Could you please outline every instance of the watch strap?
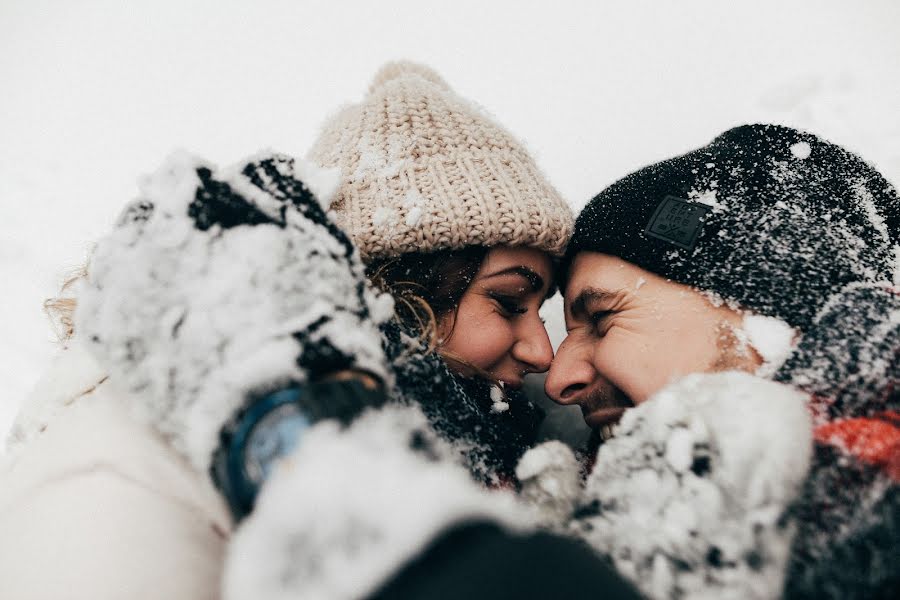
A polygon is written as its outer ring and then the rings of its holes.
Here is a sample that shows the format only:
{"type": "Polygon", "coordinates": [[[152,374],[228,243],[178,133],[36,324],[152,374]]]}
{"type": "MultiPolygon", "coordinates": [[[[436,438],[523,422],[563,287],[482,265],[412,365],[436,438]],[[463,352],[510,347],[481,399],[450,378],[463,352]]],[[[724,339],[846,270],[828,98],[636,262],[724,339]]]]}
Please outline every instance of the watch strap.
{"type": "Polygon", "coordinates": [[[250,480],[244,470],[246,443],[254,427],[269,413],[287,404],[296,404],[311,423],[334,419],[346,426],[367,408],[382,406],[387,399],[382,390],[367,387],[357,379],[331,379],[305,384],[292,384],[276,391],[260,394],[251,394],[239,410],[234,413],[220,430],[219,443],[214,453],[210,469],[211,478],[228,503],[235,521],[239,521],[252,511],[261,483],[250,480]]]}

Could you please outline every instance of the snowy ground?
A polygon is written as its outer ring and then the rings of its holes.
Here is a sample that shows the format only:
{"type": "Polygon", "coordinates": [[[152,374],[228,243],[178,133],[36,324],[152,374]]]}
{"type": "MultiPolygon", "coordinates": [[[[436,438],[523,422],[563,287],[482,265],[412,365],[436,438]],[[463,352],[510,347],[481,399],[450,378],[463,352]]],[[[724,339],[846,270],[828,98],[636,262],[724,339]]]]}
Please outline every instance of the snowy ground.
{"type": "MultiPolygon", "coordinates": [[[[303,155],[324,118],[342,103],[359,99],[380,63],[397,57],[418,60],[435,67],[460,93],[476,100],[525,141],[553,182],[576,209],[607,184],[642,165],[697,147],[730,126],[752,121],[780,122],[810,129],[861,153],[896,183],[900,183],[900,35],[900,3],[890,0],[855,3],[831,1],[722,3],[715,1],[609,3],[592,1],[547,3],[515,1],[400,2],[178,2],[170,0],[147,4],[88,1],[0,0],[0,268],[5,291],[0,302],[0,362],[6,388],[0,399],[0,432],[5,431],[19,404],[55,350],[54,336],[40,306],[67,274],[83,262],[91,242],[108,228],[122,204],[136,194],[135,177],[152,170],[174,148],[182,146],[221,164],[266,147],[303,155]]],[[[555,335],[561,330],[550,314],[555,335]]]]}

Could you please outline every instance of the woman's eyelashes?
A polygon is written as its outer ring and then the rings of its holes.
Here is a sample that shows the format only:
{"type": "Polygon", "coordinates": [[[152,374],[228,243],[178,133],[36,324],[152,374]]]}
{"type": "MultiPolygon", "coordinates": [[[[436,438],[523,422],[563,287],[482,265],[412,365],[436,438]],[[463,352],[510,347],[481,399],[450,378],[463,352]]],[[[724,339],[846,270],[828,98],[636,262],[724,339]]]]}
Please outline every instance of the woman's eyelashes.
{"type": "Polygon", "coordinates": [[[488,295],[496,304],[504,316],[508,316],[520,315],[526,313],[528,309],[523,305],[518,297],[490,291],[489,290],[488,295]]]}

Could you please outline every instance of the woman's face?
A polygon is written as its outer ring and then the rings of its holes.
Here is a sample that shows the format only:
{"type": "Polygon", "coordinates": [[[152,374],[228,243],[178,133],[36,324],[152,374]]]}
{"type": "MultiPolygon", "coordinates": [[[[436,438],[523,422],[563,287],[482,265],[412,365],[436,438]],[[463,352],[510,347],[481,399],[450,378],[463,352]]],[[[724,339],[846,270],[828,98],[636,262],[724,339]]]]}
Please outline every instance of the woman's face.
{"type": "Polygon", "coordinates": [[[438,317],[439,332],[443,341],[440,346],[441,352],[487,373],[510,388],[520,388],[524,374],[547,371],[554,355],[546,330],[538,312],[548,292],[552,275],[551,261],[547,254],[539,250],[521,247],[496,247],[488,252],[475,277],[460,300],[457,312],[438,317]]]}

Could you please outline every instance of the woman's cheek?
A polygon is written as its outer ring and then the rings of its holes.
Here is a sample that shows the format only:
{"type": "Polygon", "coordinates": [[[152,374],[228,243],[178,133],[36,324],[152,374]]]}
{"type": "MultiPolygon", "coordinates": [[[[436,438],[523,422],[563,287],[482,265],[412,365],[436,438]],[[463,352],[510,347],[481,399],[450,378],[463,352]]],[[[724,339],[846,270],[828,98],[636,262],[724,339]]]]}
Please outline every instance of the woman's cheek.
{"type": "Polygon", "coordinates": [[[483,315],[468,314],[459,316],[450,338],[444,346],[445,350],[467,363],[482,370],[489,370],[496,361],[496,338],[492,334],[493,329],[483,315]]]}
{"type": "Polygon", "coordinates": [[[508,321],[499,314],[495,314],[491,318],[482,320],[478,327],[474,327],[470,338],[473,349],[479,356],[479,362],[478,367],[487,370],[500,365],[511,352],[514,339],[513,331],[508,321]]]}

